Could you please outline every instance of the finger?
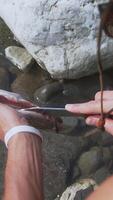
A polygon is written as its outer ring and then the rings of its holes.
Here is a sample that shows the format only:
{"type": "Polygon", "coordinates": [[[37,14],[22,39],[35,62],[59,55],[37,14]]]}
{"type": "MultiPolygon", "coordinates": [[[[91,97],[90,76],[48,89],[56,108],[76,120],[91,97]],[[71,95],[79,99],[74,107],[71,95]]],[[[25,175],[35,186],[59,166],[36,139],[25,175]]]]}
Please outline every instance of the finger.
{"type": "Polygon", "coordinates": [[[89,125],[98,127],[99,119],[100,121],[100,116],[90,116],[86,118],[86,124],[89,125]]]}
{"type": "MultiPolygon", "coordinates": [[[[101,106],[100,101],[89,101],[89,102],[77,104],[67,104],[65,107],[65,109],[73,113],[82,114],[90,114],[88,115],[92,114],[90,115],[95,114],[100,114],[101,112],[101,106]]],[[[103,103],[103,107],[104,113],[108,113],[113,107],[113,101],[104,101],[103,103]]]]}
{"type": "MultiPolygon", "coordinates": [[[[113,135],[113,120],[111,119],[107,119],[109,118],[105,119],[105,123],[104,127],[106,131],[112,135],[113,135]]],[[[87,118],[86,121],[87,124],[90,125],[98,127],[98,122],[99,124],[100,117],[98,116],[92,117],[94,116],[91,116],[87,118]]]]}
{"type": "MultiPolygon", "coordinates": [[[[106,100],[111,100],[112,99],[113,101],[113,91],[104,91],[103,94],[103,99],[106,100]]],[[[101,92],[97,92],[95,96],[95,100],[100,100],[101,98],[101,92]]]]}

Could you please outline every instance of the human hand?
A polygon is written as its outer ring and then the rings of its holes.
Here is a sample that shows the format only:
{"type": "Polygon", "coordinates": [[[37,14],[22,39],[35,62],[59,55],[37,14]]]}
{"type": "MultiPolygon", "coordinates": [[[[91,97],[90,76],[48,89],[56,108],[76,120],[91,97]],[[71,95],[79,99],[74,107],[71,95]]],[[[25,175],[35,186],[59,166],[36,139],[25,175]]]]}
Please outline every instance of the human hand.
{"type": "MultiPolygon", "coordinates": [[[[89,115],[86,119],[86,123],[89,125],[97,126],[97,128],[99,123],[101,110],[100,102],[101,96],[101,92],[97,92],[99,93],[96,93],[94,100],[85,103],[75,104],[67,104],[65,108],[69,111],[73,113],[80,114],[85,114],[89,115]]],[[[107,114],[113,107],[113,91],[104,91],[103,96],[103,109],[105,114],[107,114]]],[[[113,135],[113,120],[108,118],[105,118],[105,122],[104,127],[106,131],[113,135]]],[[[113,115],[113,112],[110,114],[113,115]]]]}
{"type": "Polygon", "coordinates": [[[19,114],[17,111],[10,107],[6,105],[2,104],[0,104],[0,140],[4,140],[4,137],[7,132],[7,131],[16,126],[21,125],[26,125],[28,124],[27,120],[22,116],[24,115],[19,114]]]}

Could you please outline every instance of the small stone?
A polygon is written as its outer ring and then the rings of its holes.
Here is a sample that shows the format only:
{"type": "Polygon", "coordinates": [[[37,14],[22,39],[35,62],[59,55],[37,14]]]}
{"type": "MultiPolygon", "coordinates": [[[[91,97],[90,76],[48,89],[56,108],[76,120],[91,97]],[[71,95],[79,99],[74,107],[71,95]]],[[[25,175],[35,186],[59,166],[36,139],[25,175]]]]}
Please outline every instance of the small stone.
{"type": "Polygon", "coordinates": [[[78,163],[79,167],[81,171],[81,174],[85,176],[85,175],[89,175],[97,170],[102,164],[102,154],[101,150],[97,147],[94,147],[92,148],[88,151],[83,153],[80,157],[78,163]]]}
{"type": "Polygon", "coordinates": [[[101,167],[103,168],[98,169],[94,175],[94,176],[91,177],[97,182],[97,184],[101,184],[106,178],[110,176],[110,172],[109,171],[106,167],[101,167]]]}
{"type": "Polygon", "coordinates": [[[8,59],[16,66],[21,70],[24,71],[29,67],[30,67],[34,64],[34,60],[30,54],[28,53],[26,49],[19,47],[14,46],[10,46],[5,49],[5,54],[8,59]]]}

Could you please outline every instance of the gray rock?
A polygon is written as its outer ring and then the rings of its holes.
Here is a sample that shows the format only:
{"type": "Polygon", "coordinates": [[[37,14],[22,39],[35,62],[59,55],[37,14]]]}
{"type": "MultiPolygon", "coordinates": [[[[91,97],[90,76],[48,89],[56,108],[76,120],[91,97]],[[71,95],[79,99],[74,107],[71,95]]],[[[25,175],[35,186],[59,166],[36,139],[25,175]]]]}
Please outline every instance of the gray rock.
{"type": "Polygon", "coordinates": [[[107,167],[103,167],[99,169],[98,169],[94,175],[94,176],[91,177],[96,181],[97,184],[101,184],[104,180],[110,176],[110,173],[107,167]]]}
{"type": "Polygon", "coordinates": [[[56,134],[51,133],[47,134],[47,131],[44,135],[44,143],[43,150],[44,160],[43,158],[44,164],[44,175],[45,195],[45,199],[48,200],[53,200],[57,195],[62,193],[65,189],[69,183],[69,179],[71,167],[72,160],[76,160],[82,151],[87,148],[88,144],[87,140],[84,140],[80,138],[71,137],[69,136],[67,137],[62,135],[56,134]]]}
{"type": "Polygon", "coordinates": [[[34,60],[30,54],[28,53],[26,49],[20,47],[14,46],[10,46],[5,49],[5,54],[8,59],[16,66],[21,70],[24,71],[30,67],[34,64],[34,60]]]}
{"type": "Polygon", "coordinates": [[[98,147],[94,147],[89,150],[91,151],[84,152],[80,157],[78,161],[78,165],[81,171],[81,174],[85,176],[95,172],[102,164],[103,160],[102,159],[102,152],[98,147]]]}
{"type": "MultiPolygon", "coordinates": [[[[97,29],[99,22],[99,14],[97,6],[95,1],[80,0],[76,0],[76,5],[74,0],[69,0],[57,1],[53,0],[49,1],[43,0],[29,0],[26,2],[23,0],[18,0],[16,3],[12,0],[6,0],[4,6],[4,0],[0,0],[0,15],[13,32],[18,40],[20,41],[40,65],[42,67],[47,69],[51,76],[58,79],[61,78],[77,78],[91,74],[97,71],[96,44],[97,29]]],[[[104,36],[102,43],[102,52],[104,68],[112,67],[113,57],[113,53],[112,49],[113,43],[112,39],[108,38],[104,36]]]]}

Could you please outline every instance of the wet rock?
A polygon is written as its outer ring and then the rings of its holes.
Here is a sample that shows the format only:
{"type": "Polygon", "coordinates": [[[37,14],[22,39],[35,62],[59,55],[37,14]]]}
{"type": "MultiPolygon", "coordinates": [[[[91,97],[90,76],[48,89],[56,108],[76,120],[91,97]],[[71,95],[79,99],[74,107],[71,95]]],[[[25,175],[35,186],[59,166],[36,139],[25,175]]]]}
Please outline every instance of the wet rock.
{"type": "MultiPolygon", "coordinates": [[[[68,103],[73,103],[84,102],[94,98],[95,93],[100,90],[99,78],[98,74],[91,76],[82,78],[78,80],[68,81],[64,80],[62,83],[58,83],[56,94],[55,95],[54,84],[50,84],[50,86],[49,88],[51,92],[47,92],[48,88],[45,87],[41,87],[35,94],[35,101],[38,102],[43,105],[48,105],[63,106],[68,103]],[[43,95],[43,91],[45,88],[47,89],[46,92],[45,91],[43,95]]],[[[104,74],[104,89],[113,89],[113,78],[108,76],[107,72],[105,73],[104,74]]],[[[113,69],[109,72],[112,74],[113,73],[113,69]]]]}
{"type": "Polygon", "coordinates": [[[97,185],[98,184],[102,183],[105,179],[106,181],[106,177],[107,179],[110,175],[110,173],[107,167],[103,167],[99,169],[98,169],[94,175],[94,176],[91,177],[96,181],[97,185]]]}
{"type": "Polygon", "coordinates": [[[101,166],[103,162],[102,157],[102,152],[98,147],[94,147],[89,150],[91,151],[84,152],[80,157],[78,161],[78,165],[81,171],[81,174],[85,176],[90,174],[94,172],[101,166]]]}
{"type": "Polygon", "coordinates": [[[19,74],[16,79],[12,84],[11,87],[12,91],[18,93],[27,98],[29,98],[33,100],[34,98],[34,93],[38,87],[39,87],[44,84],[44,79],[45,81],[43,73],[41,69],[36,67],[31,70],[30,71],[19,74]]]}
{"type": "Polygon", "coordinates": [[[47,131],[45,134],[44,132],[44,139],[43,152],[44,160],[43,158],[44,164],[44,175],[45,195],[45,199],[48,200],[53,200],[57,195],[62,193],[69,184],[69,179],[70,171],[72,166],[71,165],[72,161],[75,161],[83,150],[87,148],[88,144],[87,140],[81,139],[83,138],[77,138],[68,136],[68,137],[62,135],[50,133],[48,135],[47,131]]]}
{"type": "Polygon", "coordinates": [[[7,90],[9,90],[10,84],[10,75],[7,69],[6,69],[2,67],[0,67],[0,89],[7,90]]]}
{"type": "Polygon", "coordinates": [[[38,102],[40,104],[44,104],[51,99],[55,97],[53,96],[56,96],[63,91],[63,87],[62,83],[58,82],[55,82],[45,85],[37,90],[36,91],[34,96],[37,103],[38,102]]]}
{"type": "Polygon", "coordinates": [[[91,179],[85,179],[81,180],[69,187],[68,187],[62,195],[60,199],[61,200],[85,200],[88,196],[89,194],[95,190],[97,186],[95,181],[91,179]]]}
{"type": "Polygon", "coordinates": [[[34,60],[30,54],[28,53],[26,49],[20,47],[14,46],[10,46],[5,49],[5,54],[8,59],[16,66],[21,70],[24,71],[30,67],[32,67],[33,63],[34,65],[34,60]]]}

